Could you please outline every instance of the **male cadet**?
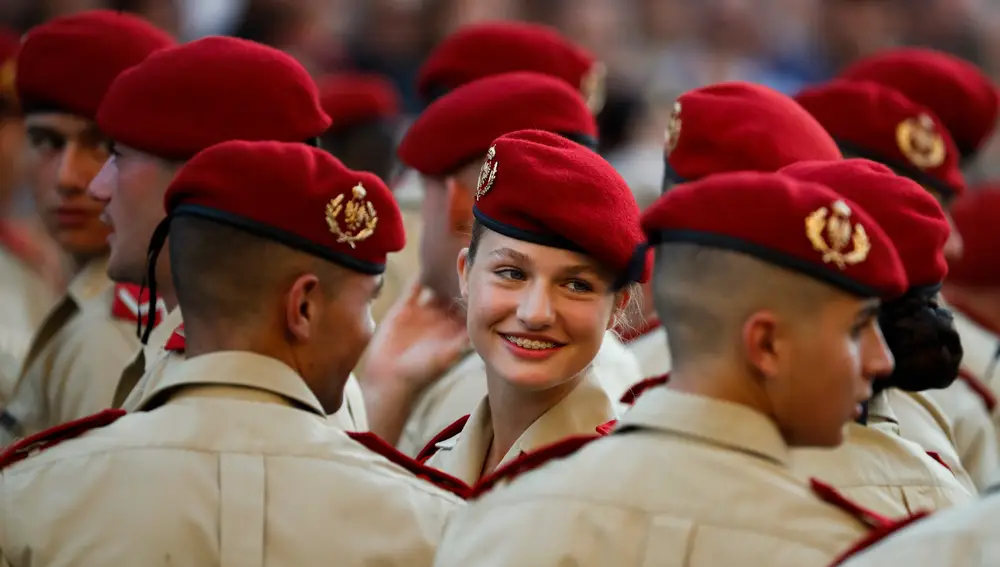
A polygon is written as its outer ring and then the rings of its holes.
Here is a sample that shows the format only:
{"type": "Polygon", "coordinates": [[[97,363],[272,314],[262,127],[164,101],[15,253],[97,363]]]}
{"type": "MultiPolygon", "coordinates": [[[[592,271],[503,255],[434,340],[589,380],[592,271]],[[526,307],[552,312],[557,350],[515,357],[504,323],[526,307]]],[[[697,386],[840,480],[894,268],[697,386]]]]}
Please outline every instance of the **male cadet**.
{"type": "MultiPolygon", "coordinates": [[[[897,91],[869,81],[836,80],[803,91],[795,97],[830,133],[847,155],[865,158],[882,163],[921,184],[945,206],[955,197],[965,192],[966,187],[959,165],[959,154],[947,130],[931,110],[911,101],[897,91]]],[[[886,391],[900,426],[901,435],[940,455],[962,481],[966,470],[978,489],[986,488],[997,476],[996,435],[984,406],[972,394],[965,381],[956,379],[952,372],[924,376],[923,392],[902,392],[896,387],[886,391]],[[968,413],[961,430],[965,442],[959,442],[948,411],[939,406],[943,393],[950,394],[955,389],[969,393],[957,398],[972,402],[962,406],[968,413]]],[[[957,231],[952,230],[945,248],[945,257],[950,260],[961,256],[962,243],[957,231]]]]}
{"type": "MultiPolygon", "coordinates": [[[[403,248],[401,216],[386,185],[374,174],[351,170],[323,150],[300,143],[230,141],[209,148],[188,161],[176,175],[165,194],[175,292],[185,319],[187,359],[171,366],[152,394],[153,402],[134,414],[112,409],[18,442],[0,458],[0,514],[0,563],[14,567],[33,565],[262,565],[429,566],[446,518],[462,499],[416,476],[436,473],[398,454],[372,434],[347,433],[326,419],[341,406],[344,384],[374,331],[369,306],[377,292],[387,253],[403,248]]],[[[462,483],[438,473],[458,493],[462,483]]]]}
{"type": "Polygon", "coordinates": [[[836,449],[804,449],[793,452],[793,468],[801,479],[818,478],[829,484],[854,501],[887,516],[897,517],[945,508],[971,501],[973,496],[957,479],[949,468],[917,444],[903,439],[886,396],[878,394],[892,387],[910,391],[922,390],[928,377],[935,384],[937,373],[956,375],[961,357],[961,346],[949,313],[934,302],[948,269],[943,250],[952,228],[938,202],[916,182],[898,175],[886,166],[862,158],[831,162],[798,162],[779,172],[802,181],[822,183],[859,205],[881,226],[896,246],[910,285],[904,297],[882,303],[879,318],[880,328],[895,362],[892,374],[878,377],[874,383],[875,396],[866,404],[866,415],[845,429],[845,442],[836,449]]]}
{"type": "Polygon", "coordinates": [[[741,172],[715,175],[671,189],[643,214],[642,226],[656,253],[654,301],[666,327],[673,359],[670,383],[644,392],[610,435],[585,443],[585,438],[570,439],[514,464],[478,489],[500,483],[548,460],[542,467],[487,493],[454,516],[439,549],[436,566],[612,565],[759,566],[822,566],[870,529],[888,524],[885,519],[847,501],[829,486],[813,481],[813,492],[791,474],[789,446],[838,446],[845,423],[857,416],[876,375],[890,371],[893,363],[875,322],[880,297],[897,297],[907,285],[896,249],[880,227],[861,209],[828,188],[772,173],[741,172]]]}
{"type": "MultiPolygon", "coordinates": [[[[454,265],[460,251],[468,245],[482,160],[495,138],[524,128],[553,132],[591,148],[596,146],[597,125],[580,94],[559,79],[530,71],[490,76],[464,85],[433,102],[410,127],[397,152],[403,162],[424,176],[443,180],[443,186],[428,187],[423,207],[424,227],[420,247],[423,282],[433,293],[439,308],[416,307],[416,296],[391,311],[376,332],[361,379],[372,429],[406,454],[415,455],[443,429],[471,411],[486,394],[485,367],[476,352],[460,350],[466,345],[465,314],[460,305],[459,275],[454,265]],[[461,361],[448,368],[457,351],[461,361]]],[[[635,360],[609,331],[595,362],[597,376],[614,401],[643,377],[635,360]]]]}
{"type": "Polygon", "coordinates": [[[65,297],[54,307],[34,339],[12,398],[0,416],[0,446],[16,438],[85,415],[110,403],[115,384],[106,377],[118,375],[139,345],[134,329],[139,319],[159,320],[159,307],[142,306],[138,288],[113,284],[106,275],[109,230],[101,220],[102,204],[88,196],[87,187],[109,155],[108,139],[95,122],[98,105],[115,77],[156,50],[173,44],[171,38],[148,22],[133,16],[109,11],[91,11],[55,19],[33,29],[25,37],[16,59],[16,87],[25,115],[30,167],[36,168],[36,203],[48,230],[73,261],[76,273],[65,297]]]}
{"type": "Polygon", "coordinates": [[[18,227],[12,214],[22,188],[24,137],[24,122],[17,99],[14,81],[15,64],[14,59],[19,43],[18,36],[0,27],[0,405],[5,404],[11,395],[33,335],[56,300],[55,290],[42,276],[36,247],[22,228],[18,227]]]}
{"type": "MultiPolygon", "coordinates": [[[[680,96],[676,102],[666,132],[664,189],[669,190],[674,184],[699,179],[714,173],[742,171],[773,172],[789,164],[804,160],[838,160],[842,157],[835,143],[818,123],[789,97],[763,86],[740,82],[726,82],[695,89],[680,96]]],[[[638,358],[646,376],[662,375],[670,370],[670,353],[664,346],[666,342],[665,332],[653,306],[651,284],[647,283],[644,287],[642,307],[645,324],[637,326],[634,331],[625,335],[627,346],[638,358]]]]}
{"type": "MultiPolygon", "coordinates": [[[[166,253],[157,263],[152,274],[147,274],[147,249],[157,227],[165,218],[161,198],[175,172],[197,152],[218,142],[233,140],[295,142],[314,145],[331,122],[320,106],[317,87],[299,63],[281,51],[249,41],[224,37],[210,37],[158,52],[117,78],[108,90],[97,115],[98,124],[114,143],[114,154],[91,184],[91,195],[107,205],[105,217],[113,232],[109,274],[115,280],[139,284],[148,279],[171,312],[124,372],[107,377],[116,383],[114,406],[132,410],[140,407],[167,363],[180,357],[182,347],[165,354],[164,346],[181,321],[166,253]],[[178,92],[189,93],[183,97],[174,96],[178,92]]],[[[353,377],[348,384],[343,426],[353,429],[367,428],[359,387],[353,377]]],[[[255,285],[254,279],[244,282],[245,286],[255,285]]]]}
{"type": "MultiPolygon", "coordinates": [[[[321,137],[321,147],[340,159],[349,167],[373,172],[392,186],[396,173],[395,147],[400,118],[399,95],[394,85],[386,78],[378,75],[354,73],[339,73],[324,77],[319,83],[320,97],[323,110],[331,117],[331,126],[321,137]]],[[[382,292],[372,308],[374,319],[379,322],[420,271],[417,254],[405,251],[389,258],[383,278],[382,292]]],[[[419,241],[420,215],[418,207],[401,207],[406,234],[411,242],[419,241]]]]}

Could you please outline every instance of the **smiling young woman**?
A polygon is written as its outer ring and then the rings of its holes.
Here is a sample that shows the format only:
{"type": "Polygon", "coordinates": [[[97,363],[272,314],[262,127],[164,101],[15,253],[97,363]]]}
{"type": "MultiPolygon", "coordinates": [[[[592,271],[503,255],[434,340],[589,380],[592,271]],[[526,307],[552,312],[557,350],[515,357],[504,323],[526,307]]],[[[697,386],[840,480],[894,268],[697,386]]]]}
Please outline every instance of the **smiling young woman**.
{"type": "Polygon", "coordinates": [[[635,283],[648,275],[646,255],[633,253],[644,241],[639,226],[639,209],[627,185],[606,161],[590,150],[554,134],[537,131],[521,131],[499,137],[488,154],[476,190],[475,221],[470,246],[459,254],[458,263],[462,295],[467,304],[467,325],[471,343],[486,365],[488,394],[470,414],[443,431],[421,452],[420,459],[472,484],[497,467],[569,436],[596,435],[604,424],[617,418],[614,400],[610,399],[592,370],[607,331],[615,326],[633,298],[635,283]]]}

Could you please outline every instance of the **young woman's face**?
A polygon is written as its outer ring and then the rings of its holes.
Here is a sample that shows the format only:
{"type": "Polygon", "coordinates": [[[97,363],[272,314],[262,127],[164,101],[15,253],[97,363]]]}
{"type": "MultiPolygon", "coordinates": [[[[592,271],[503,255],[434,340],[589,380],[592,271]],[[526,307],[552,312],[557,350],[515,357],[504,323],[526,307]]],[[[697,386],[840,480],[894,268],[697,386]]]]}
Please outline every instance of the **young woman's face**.
{"type": "Polygon", "coordinates": [[[472,344],[494,374],[512,384],[532,390],[544,390],[566,382],[588,367],[598,353],[606,330],[611,326],[618,297],[612,290],[611,277],[593,260],[583,254],[517,240],[486,230],[481,238],[475,259],[470,263],[465,249],[459,256],[458,265],[463,295],[467,302],[467,324],[472,344]]]}

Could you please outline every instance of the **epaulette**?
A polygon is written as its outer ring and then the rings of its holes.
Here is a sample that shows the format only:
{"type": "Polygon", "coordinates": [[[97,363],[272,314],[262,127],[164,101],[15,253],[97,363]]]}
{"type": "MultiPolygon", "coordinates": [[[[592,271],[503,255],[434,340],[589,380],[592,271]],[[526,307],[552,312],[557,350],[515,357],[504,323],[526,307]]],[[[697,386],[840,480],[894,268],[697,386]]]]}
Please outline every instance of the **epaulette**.
{"type": "Polygon", "coordinates": [[[653,388],[665,384],[669,381],[669,372],[662,375],[645,379],[631,386],[624,394],[619,401],[623,404],[629,405],[633,405],[640,395],[653,388]]]}
{"type": "Polygon", "coordinates": [[[597,434],[568,437],[529,453],[525,453],[481,479],[472,487],[469,499],[475,498],[489,491],[501,481],[510,480],[537,468],[550,461],[569,456],[591,442],[606,436],[615,427],[616,419],[596,427],[597,434]]]}
{"type": "Polygon", "coordinates": [[[184,325],[182,324],[175,329],[166,342],[163,349],[168,352],[184,352],[186,347],[186,340],[184,332],[184,325]]]}
{"type": "Polygon", "coordinates": [[[626,328],[616,331],[619,339],[622,343],[626,344],[630,343],[655,330],[661,326],[661,322],[658,318],[653,317],[640,326],[635,328],[626,328]]]}
{"type": "Polygon", "coordinates": [[[164,319],[166,315],[166,307],[162,300],[157,298],[152,309],[150,306],[148,290],[132,284],[118,283],[114,289],[114,297],[112,305],[112,315],[119,319],[132,322],[138,322],[141,317],[143,325],[149,324],[148,318],[152,312],[154,326],[164,319]]]}
{"type": "Polygon", "coordinates": [[[981,399],[989,412],[992,413],[998,402],[996,397],[989,387],[985,385],[982,381],[967,369],[963,367],[959,370],[958,378],[967,384],[981,399]]]}
{"type": "Polygon", "coordinates": [[[124,416],[127,412],[121,409],[106,409],[95,414],[61,424],[39,432],[19,440],[5,448],[0,454],[0,471],[37,453],[67,440],[75,438],[91,430],[106,426],[124,416]]]}
{"type": "Polygon", "coordinates": [[[892,520],[877,513],[869,510],[850,500],[844,496],[832,486],[825,483],[814,478],[810,480],[810,486],[812,490],[820,499],[845,511],[870,529],[877,529],[892,524],[892,520]]]}
{"type": "Polygon", "coordinates": [[[438,487],[464,499],[468,498],[471,488],[461,480],[435,468],[425,465],[403,454],[372,432],[347,432],[348,436],[370,450],[381,455],[390,461],[402,467],[419,478],[428,481],[438,487]]]}
{"type": "Polygon", "coordinates": [[[872,530],[848,549],[839,555],[829,567],[836,567],[841,565],[849,559],[867,549],[886,538],[892,534],[930,515],[930,512],[924,511],[919,511],[914,514],[879,527],[872,530]]]}
{"type": "Polygon", "coordinates": [[[437,444],[458,435],[464,428],[471,415],[465,415],[446,427],[427,443],[416,456],[416,460],[421,463],[426,463],[432,456],[438,452],[439,448],[437,444]]]}
{"type": "Polygon", "coordinates": [[[945,462],[938,452],[932,451],[926,451],[926,454],[950,472],[953,473],[953,471],[949,465],[945,462]]]}

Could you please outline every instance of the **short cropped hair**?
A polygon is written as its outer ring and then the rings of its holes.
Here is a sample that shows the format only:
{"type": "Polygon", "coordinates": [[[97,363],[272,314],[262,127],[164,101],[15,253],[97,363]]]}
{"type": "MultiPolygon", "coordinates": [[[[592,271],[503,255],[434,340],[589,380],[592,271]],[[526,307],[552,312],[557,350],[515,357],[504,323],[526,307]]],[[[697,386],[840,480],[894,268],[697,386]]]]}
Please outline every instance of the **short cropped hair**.
{"type": "Polygon", "coordinates": [[[661,245],[656,250],[653,286],[653,302],[667,332],[673,366],[678,368],[700,358],[729,355],[738,348],[743,324],[753,313],[763,310],[771,310],[794,321],[801,322],[813,311],[836,294],[836,290],[814,279],[737,252],[685,243],[661,245]]]}

